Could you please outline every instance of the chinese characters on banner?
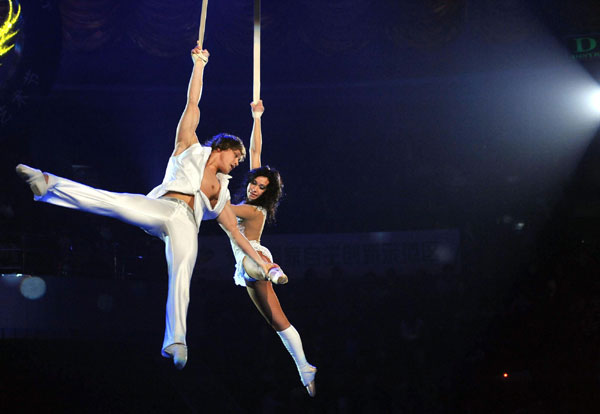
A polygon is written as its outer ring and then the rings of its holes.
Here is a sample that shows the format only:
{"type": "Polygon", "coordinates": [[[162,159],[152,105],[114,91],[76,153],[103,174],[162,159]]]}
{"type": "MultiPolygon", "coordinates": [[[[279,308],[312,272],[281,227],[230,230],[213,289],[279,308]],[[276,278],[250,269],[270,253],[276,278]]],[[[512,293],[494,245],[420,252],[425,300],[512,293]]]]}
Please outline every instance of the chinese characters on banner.
{"type": "MultiPolygon", "coordinates": [[[[381,273],[393,268],[398,274],[409,274],[423,271],[429,273],[458,272],[460,267],[459,247],[460,243],[460,235],[457,229],[390,232],[317,234],[264,235],[261,242],[272,252],[274,259],[290,276],[301,278],[306,271],[313,270],[316,274],[329,275],[331,268],[338,268],[350,276],[360,276],[370,272],[381,273]]],[[[202,278],[215,278],[232,277],[235,263],[227,237],[200,237],[200,246],[199,259],[196,265],[196,273],[202,278]]]]}

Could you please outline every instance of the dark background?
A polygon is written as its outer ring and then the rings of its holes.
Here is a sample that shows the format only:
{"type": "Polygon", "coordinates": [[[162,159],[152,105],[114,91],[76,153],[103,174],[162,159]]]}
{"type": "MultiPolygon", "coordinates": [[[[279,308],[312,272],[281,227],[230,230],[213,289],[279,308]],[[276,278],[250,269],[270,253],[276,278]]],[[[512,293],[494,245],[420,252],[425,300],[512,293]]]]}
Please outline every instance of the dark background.
{"type": "MultiPolygon", "coordinates": [[[[37,386],[58,383],[72,391],[74,408],[97,412],[169,411],[173,400],[178,412],[327,412],[447,412],[500,413],[597,412],[600,368],[599,201],[600,174],[597,130],[600,114],[590,106],[590,95],[598,90],[598,60],[573,58],[569,38],[600,32],[599,6],[593,1],[494,1],[490,0],[314,1],[263,2],[262,59],[262,97],[265,103],[263,162],[281,170],[286,192],[273,233],[341,233],[455,228],[461,232],[461,269],[435,274],[400,275],[394,268],[375,268],[369,274],[347,274],[335,269],[317,269],[297,283],[278,290],[285,310],[302,333],[307,353],[320,368],[318,399],[308,403],[297,386],[291,364],[270,333],[242,295],[229,284],[195,282],[214,293],[213,300],[194,298],[202,309],[249,317],[224,317],[211,334],[222,347],[198,334],[194,351],[204,357],[204,367],[189,367],[178,377],[155,359],[155,343],[97,337],[94,341],[74,333],[60,340],[3,338],[5,363],[17,378],[8,402],[38,406],[20,394],[35,379],[37,386]],[[165,369],[154,383],[143,376],[149,362],[165,369]],[[144,377],[132,395],[115,389],[144,377]],[[77,384],[92,377],[110,378],[81,390],[77,384]],[[240,365],[250,372],[271,372],[272,378],[241,374],[240,365]],[[105,349],[123,347],[112,360],[105,349]],[[242,352],[235,341],[251,348],[242,352]]],[[[109,220],[32,204],[29,193],[12,171],[19,161],[108,190],[146,193],[161,180],[183,106],[199,18],[200,1],[22,1],[23,19],[16,49],[3,58],[0,116],[1,232],[3,246],[37,253],[26,272],[76,278],[115,278],[113,258],[155,252],[160,262],[160,244],[137,230],[109,220]]],[[[234,0],[209,3],[205,46],[212,54],[205,73],[198,134],[201,141],[223,130],[248,140],[252,122],[248,105],[252,91],[252,2],[234,0]]],[[[152,263],[130,278],[161,284],[164,279],[164,265],[152,263]]],[[[56,385],[39,398],[56,412],[63,401],[56,385]]],[[[233,190],[245,172],[247,163],[234,171],[233,190]]],[[[219,234],[215,223],[204,222],[202,233],[219,234]]]]}

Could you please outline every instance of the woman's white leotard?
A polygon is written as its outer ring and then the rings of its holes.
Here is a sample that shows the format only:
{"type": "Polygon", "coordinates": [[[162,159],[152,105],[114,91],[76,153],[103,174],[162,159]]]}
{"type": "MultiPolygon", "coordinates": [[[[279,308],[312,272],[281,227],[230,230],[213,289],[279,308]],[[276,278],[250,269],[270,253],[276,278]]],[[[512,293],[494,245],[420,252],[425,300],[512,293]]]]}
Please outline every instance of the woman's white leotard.
{"type": "MultiPolygon", "coordinates": [[[[246,256],[242,249],[232,240],[230,239],[233,252],[236,262],[234,277],[234,281],[237,285],[245,287],[247,281],[256,281],[256,279],[250,277],[245,271],[243,264],[243,260],[246,256]]],[[[260,240],[249,240],[250,244],[257,252],[261,253],[271,261],[273,261],[271,252],[265,247],[260,244],[260,240]]],[[[244,219],[238,217],[237,219],[239,231],[245,235],[245,230],[244,219]]],[[[252,206],[263,214],[266,220],[267,212],[263,207],[257,206],[252,206]]],[[[263,225],[264,227],[264,220],[263,225]]]]}

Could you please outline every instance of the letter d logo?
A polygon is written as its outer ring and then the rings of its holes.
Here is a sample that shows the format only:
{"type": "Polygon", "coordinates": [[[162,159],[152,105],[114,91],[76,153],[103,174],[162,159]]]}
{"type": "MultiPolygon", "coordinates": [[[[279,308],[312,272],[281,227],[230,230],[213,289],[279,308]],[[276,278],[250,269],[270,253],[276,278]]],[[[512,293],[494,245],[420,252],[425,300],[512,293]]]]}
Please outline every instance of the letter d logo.
{"type": "Polygon", "coordinates": [[[577,38],[575,39],[576,45],[576,51],[577,53],[581,53],[588,52],[596,48],[597,44],[597,43],[596,39],[587,37],[583,37],[581,38],[577,38]]]}

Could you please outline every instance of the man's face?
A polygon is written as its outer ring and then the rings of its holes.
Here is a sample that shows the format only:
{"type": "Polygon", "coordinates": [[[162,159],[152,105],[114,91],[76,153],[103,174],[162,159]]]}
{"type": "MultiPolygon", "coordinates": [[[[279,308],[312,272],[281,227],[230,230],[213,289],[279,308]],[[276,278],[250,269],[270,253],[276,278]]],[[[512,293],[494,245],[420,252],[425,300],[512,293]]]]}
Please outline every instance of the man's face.
{"type": "Polygon", "coordinates": [[[227,174],[233,170],[234,168],[238,166],[242,157],[242,152],[237,149],[228,149],[226,150],[220,150],[219,156],[220,154],[219,171],[226,174],[227,174]]]}

